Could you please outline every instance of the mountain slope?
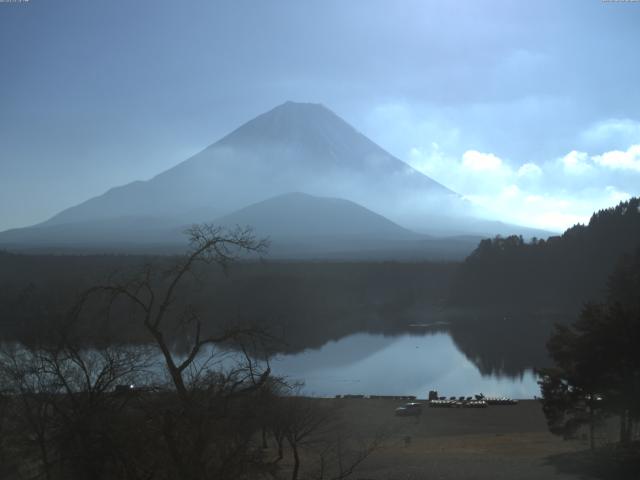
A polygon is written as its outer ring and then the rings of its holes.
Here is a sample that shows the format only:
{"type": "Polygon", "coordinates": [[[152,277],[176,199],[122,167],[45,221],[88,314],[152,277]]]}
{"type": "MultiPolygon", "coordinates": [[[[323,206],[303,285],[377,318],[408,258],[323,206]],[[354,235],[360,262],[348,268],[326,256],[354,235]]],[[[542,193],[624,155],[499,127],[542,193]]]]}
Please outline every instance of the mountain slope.
{"type": "Polygon", "coordinates": [[[499,238],[483,240],[478,247],[465,261],[458,273],[451,294],[451,302],[457,305],[521,308],[567,308],[571,311],[578,311],[584,302],[602,300],[607,280],[617,263],[640,248],[640,198],[633,198],[612,208],[602,210],[593,214],[588,225],[577,225],[567,230],[563,235],[528,243],[517,237],[499,238]]]}
{"type": "MultiPolygon", "coordinates": [[[[525,229],[473,218],[468,204],[460,196],[391,155],[322,105],[287,102],[249,121],[198,154],[147,181],[138,181],[119,187],[61,212],[49,220],[33,227],[0,233],[0,244],[34,246],[61,245],[159,245],[176,242],[175,232],[188,224],[212,221],[243,208],[289,192],[302,192],[321,197],[341,198],[358,204],[417,232],[447,235],[527,233],[525,229]]],[[[261,221],[256,215],[249,223],[261,221]]]]}
{"type": "Polygon", "coordinates": [[[256,234],[279,238],[324,238],[355,237],[397,240],[414,240],[421,237],[401,227],[387,219],[353,202],[344,199],[317,197],[302,193],[288,193],[254,204],[218,219],[215,223],[226,226],[249,225],[253,227],[256,234]]]}
{"type": "Polygon", "coordinates": [[[439,212],[464,204],[456,194],[391,155],[361,134],[339,117],[321,105],[288,102],[246,123],[222,139],[191,158],[147,181],[133,183],[112,189],[100,196],[62,212],[45,223],[56,224],[123,216],[179,217],[188,222],[206,221],[268,198],[291,191],[302,191],[315,195],[344,198],[357,202],[386,216],[392,216],[408,207],[415,209],[417,197],[423,205],[439,205],[439,212]]]}
{"type": "Polygon", "coordinates": [[[182,244],[185,237],[171,225],[175,225],[175,220],[168,223],[166,218],[156,218],[149,216],[124,216],[120,217],[64,223],[48,223],[25,228],[8,230],[0,233],[0,248],[21,251],[41,250],[45,252],[59,251],[88,252],[138,251],[151,250],[159,246],[182,244]]]}
{"type": "Polygon", "coordinates": [[[388,219],[351,201],[335,198],[317,197],[302,193],[290,193],[271,198],[244,208],[216,220],[214,223],[232,228],[237,225],[251,225],[258,237],[268,236],[271,242],[267,256],[271,258],[293,259],[358,260],[437,260],[459,260],[469,254],[479,241],[480,237],[464,237],[436,238],[415,233],[397,225],[388,219]]]}
{"type": "MultiPolygon", "coordinates": [[[[214,220],[215,224],[231,228],[238,226],[251,226],[258,237],[268,237],[271,243],[266,256],[272,259],[377,260],[460,260],[470,253],[480,240],[479,236],[436,238],[415,233],[403,228],[384,217],[348,200],[313,196],[301,193],[291,193],[277,196],[249,206],[214,220]]],[[[117,252],[138,253],[182,253],[186,247],[185,225],[170,228],[163,220],[146,217],[121,217],[113,219],[97,220],[39,226],[0,233],[0,246],[21,252],[68,253],[113,253],[117,252]]]]}

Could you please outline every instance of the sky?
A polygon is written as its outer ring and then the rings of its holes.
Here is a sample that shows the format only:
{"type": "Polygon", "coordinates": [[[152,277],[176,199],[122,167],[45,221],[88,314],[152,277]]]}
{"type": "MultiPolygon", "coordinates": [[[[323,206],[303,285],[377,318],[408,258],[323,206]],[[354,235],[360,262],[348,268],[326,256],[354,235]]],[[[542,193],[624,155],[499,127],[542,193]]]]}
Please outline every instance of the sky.
{"type": "Polygon", "coordinates": [[[287,100],[323,103],[389,152],[469,199],[494,219],[560,231],[578,222],[587,222],[592,211],[613,205],[640,192],[640,3],[593,0],[480,1],[460,0],[453,2],[420,0],[392,2],[373,0],[273,1],[138,0],[26,0],[0,3],[0,230],[34,224],[114,186],[147,179],[189,157],[253,117],[287,100]]]}

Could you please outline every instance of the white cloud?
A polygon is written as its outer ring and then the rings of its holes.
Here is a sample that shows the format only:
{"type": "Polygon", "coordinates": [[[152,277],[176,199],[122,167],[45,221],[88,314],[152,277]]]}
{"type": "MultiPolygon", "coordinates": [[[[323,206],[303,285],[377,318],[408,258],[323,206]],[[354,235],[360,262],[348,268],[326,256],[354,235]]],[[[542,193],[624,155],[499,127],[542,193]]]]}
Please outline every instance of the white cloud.
{"type": "Polygon", "coordinates": [[[592,167],[589,163],[589,157],[587,153],[574,150],[558,160],[563,166],[565,172],[572,175],[581,175],[591,171],[592,167]]]}
{"type": "Polygon", "coordinates": [[[518,197],[521,193],[521,191],[517,185],[513,184],[506,187],[502,190],[502,196],[503,196],[507,198],[514,198],[518,197]]]}
{"type": "Polygon", "coordinates": [[[445,153],[438,143],[433,142],[429,147],[415,147],[410,150],[409,162],[414,167],[463,195],[489,217],[513,223],[561,231],[577,223],[587,223],[593,211],[611,206],[640,193],[640,145],[633,145],[625,151],[614,150],[594,155],[574,149],[560,158],[542,163],[527,162],[516,169],[509,162],[492,153],[475,150],[467,150],[459,157],[445,153]]]}
{"type": "Polygon", "coordinates": [[[475,150],[468,150],[463,155],[462,160],[462,164],[464,167],[474,171],[499,171],[503,165],[502,160],[493,154],[489,153],[482,153],[475,150]]]}
{"type": "Polygon", "coordinates": [[[517,173],[518,177],[524,177],[535,178],[540,177],[543,173],[542,169],[537,165],[533,163],[525,163],[518,169],[517,173]]]}
{"type": "Polygon", "coordinates": [[[613,186],[608,186],[604,189],[607,191],[612,202],[618,203],[622,201],[626,201],[632,197],[632,195],[626,192],[620,190],[613,186]]]}
{"type": "Polygon", "coordinates": [[[558,231],[562,231],[571,226],[578,224],[584,224],[588,223],[590,217],[590,213],[582,215],[551,210],[545,210],[533,215],[532,220],[535,224],[558,231]]]}
{"type": "Polygon", "coordinates": [[[626,151],[615,150],[603,153],[603,154],[592,157],[593,161],[597,164],[611,169],[630,170],[640,172],[640,144],[630,146],[626,151]]]}

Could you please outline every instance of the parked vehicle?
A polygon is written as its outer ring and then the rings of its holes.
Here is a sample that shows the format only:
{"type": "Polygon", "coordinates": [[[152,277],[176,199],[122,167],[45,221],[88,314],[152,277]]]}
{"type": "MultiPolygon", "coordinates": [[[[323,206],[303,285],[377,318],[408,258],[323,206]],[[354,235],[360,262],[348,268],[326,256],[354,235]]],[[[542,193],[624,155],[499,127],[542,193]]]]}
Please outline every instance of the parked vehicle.
{"type": "Polygon", "coordinates": [[[395,409],[395,415],[400,416],[420,416],[422,413],[422,404],[415,402],[409,402],[402,406],[395,409]]]}

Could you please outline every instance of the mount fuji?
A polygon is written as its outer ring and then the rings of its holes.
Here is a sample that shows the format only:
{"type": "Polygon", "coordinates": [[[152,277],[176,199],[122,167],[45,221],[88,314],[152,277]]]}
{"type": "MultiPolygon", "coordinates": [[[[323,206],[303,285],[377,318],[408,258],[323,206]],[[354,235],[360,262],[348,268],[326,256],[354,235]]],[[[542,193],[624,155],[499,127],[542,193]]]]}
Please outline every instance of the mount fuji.
{"type": "MultiPolygon", "coordinates": [[[[231,218],[246,218],[237,211],[295,191],[306,193],[297,216],[313,218],[313,208],[323,211],[325,236],[339,243],[339,237],[353,237],[353,226],[360,226],[362,235],[387,238],[376,233],[394,231],[397,238],[416,238],[410,230],[423,234],[450,235],[487,235],[501,233],[527,233],[527,229],[474,218],[469,205],[462,197],[387,152],[321,104],[286,102],[246,123],[192,157],[146,181],[136,181],[116,188],[63,211],[41,224],[0,233],[0,245],[28,247],[87,247],[106,248],[110,245],[163,245],[180,243],[179,229],[193,223],[218,221],[227,224],[231,218]],[[335,200],[347,201],[354,216],[347,222],[332,222],[346,205],[335,200]]],[[[253,213],[250,217],[258,235],[265,232],[272,236],[292,239],[291,224],[299,221],[288,216],[285,206],[296,202],[288,195],[287,200],[268,204],[269,215],[253,213]]]]}

